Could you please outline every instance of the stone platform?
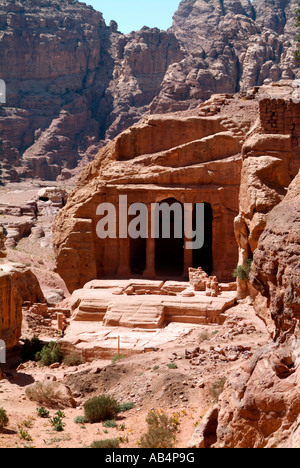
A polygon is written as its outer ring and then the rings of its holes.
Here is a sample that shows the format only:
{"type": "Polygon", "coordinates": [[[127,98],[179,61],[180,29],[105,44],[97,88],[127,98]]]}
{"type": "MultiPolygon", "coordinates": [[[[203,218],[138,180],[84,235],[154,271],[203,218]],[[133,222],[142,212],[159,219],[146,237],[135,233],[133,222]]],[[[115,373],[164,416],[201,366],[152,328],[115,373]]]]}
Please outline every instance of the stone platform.
{"type": "Polygon", "coordinates": [[[189,282],[155,280],[133,279],[131,280],[94,280],[86,284],[84,288],[75,291],[70,299],[71,319],[64,336],[60,342],[64,351],[70,353],[75,352],[81,354],[86,361],[91,361],[95,359],[109,359],[121,349],[121,354],[128,355],[150,351],[160,346],[178,339],[187,335],[197,326],[212,324],[222,324],[227,316],[224,312],[235,304],[236,298],[235,284],[230,283],[219,286],[220,292],[218,297],[208,297],[205,291],[195,291],[189,282]]]}
{"type": "Polygon", "coordinates": [[[222,324],[224,320],[224,312],[233,305],[236,299],[236,291],[232,291],[233,287],[226,285],[220,285],[221,292],[218,297],[209,297],[202,291],[194,291],[188,282],[139,280],[94,280],[86,285],[83,289],[77,290],[73,293],[71,300],[72,321],[89,322],[99,322],[108,327],[117,327],[149,329],[157,329],[174,322],[204,325],[213,323],[222,324]]]}

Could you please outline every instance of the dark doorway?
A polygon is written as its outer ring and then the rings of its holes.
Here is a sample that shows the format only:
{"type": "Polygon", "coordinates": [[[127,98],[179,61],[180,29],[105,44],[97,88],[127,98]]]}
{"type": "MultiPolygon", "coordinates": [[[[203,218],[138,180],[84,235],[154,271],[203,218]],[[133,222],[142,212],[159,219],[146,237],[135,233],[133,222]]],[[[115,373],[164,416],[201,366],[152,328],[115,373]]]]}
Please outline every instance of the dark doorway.
{"type": "Polygon", "coordinates": [[[159,235],[155,242],[155,267],[157,275],[172,277],[180,276],[183,274],[184,260],[184,226],[183,205],[174,198],[170,198],[158,203],[160,211],[156,218],[157,222],[159,219],[159,235]],[[164,228],[169,229],[169,234],[166,238],[166,232],[162,232],[164,228]]]}
{"type": "Polygon", "coordinates": [[[130,266],[132,273],[138,275],[142,275],[146,267],[146,239],[140,238],[136,239],[130,239],[130,266]]]}
{"type": "MultiPolygon", "coordinates": [[[[196,268],[201,267],[209,275],[211,275],[213,271],[213,257],[212,250],[213,228],[213,211],[211,205],[208,203],[204,203],[204,217],[205,221],[204,226],[204,245],[201,249],[197,249],[193,250],[193,267],[196,268]]],[[[193,230],[196,230],[196,225],[197,221],[196,216],[196,208],[194,205],[193,214],[193,230]]]]}

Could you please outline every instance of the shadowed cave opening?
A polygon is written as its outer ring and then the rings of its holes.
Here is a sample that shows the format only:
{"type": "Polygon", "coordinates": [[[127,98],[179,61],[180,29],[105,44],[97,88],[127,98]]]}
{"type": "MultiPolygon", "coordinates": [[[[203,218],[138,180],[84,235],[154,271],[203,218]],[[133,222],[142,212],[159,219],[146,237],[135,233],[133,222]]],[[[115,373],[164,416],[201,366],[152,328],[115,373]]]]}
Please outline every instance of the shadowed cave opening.
{"type": "MultiPolygon", "coordinates": [[[[153,252],[155,264],[155,271],[157,276],[179,277],[183,275],[184,269],[184,227],[183,204],[174,198],[169,198],[162,201],[157,205],[161,208],[164,203],[166,209],[160,209],[158,218],[159,224],[159,236],[155,241],[155,251],[153,252]],[[163,235],[163,227],[168,225],[169,231],[169,236],[163,235]]],[[[202,267],[207,274],[211,275],[213,271],[213,251],[212,247],[213,235],[213,213],[212,206],[208,203],[204,203],[204,215],[205,219],[204,226],[204,246],[200,249],[193,250],[192,266],[195,268],[202,267]]],[[[142,275],[146,268],[147,260],[147,240],[142,238],[130,239],[130,268],[132,273],[136,275],[142,275]]],[[[196,204],[193,209],[193,231],[199,231],[200,227],[196,224],[202,221],[197,219],[196,204]]]]}
{"type": "Polygon", "coordinates": [[[159,236],[155,242],[155,267],[157,275],[166,275],[170,277],[179,276],[183,275],[184,261],[184,228],[183,205],[174,198],[168,198],[159,203],[160,208],[164,204],[168,205],[171,208],[169,214],[162,211],[159,214],[159,236]],[[170,227],[170,234],[169,238],[164,238],[163,233],[163,229],[164,223],[170,227]],[[176,235],[176,229],[181,227],[181,236],[176,235]],[[172,210],[172,205],[176,204],[176,210],[172,210]]]}
{"type": "Polygon", "coordinates": [[[130,266],[132,273],[138,275],[142,275],[146,267],[146,239],[140,238],[136,239],[130,239],[130,266]]]}

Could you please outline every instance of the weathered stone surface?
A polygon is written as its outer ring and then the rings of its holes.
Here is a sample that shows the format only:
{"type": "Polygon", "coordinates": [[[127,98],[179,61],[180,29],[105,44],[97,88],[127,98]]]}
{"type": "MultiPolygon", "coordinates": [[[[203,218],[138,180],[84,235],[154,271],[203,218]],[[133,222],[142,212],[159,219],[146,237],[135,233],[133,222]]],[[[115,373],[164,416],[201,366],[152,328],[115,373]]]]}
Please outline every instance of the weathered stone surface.
{"type": "MultiPolygon", "coordinates": [[[[97,225],[100,218],[96,215],[98,205],[107,201],[119,209],[119,195],[127,195],[128,206],[136,202],[144,203],[149,211],[152,204],[168,199],[184,203],[192,204],[205,202],[213,212],[212,237],[208,236],[208,242],[212,242],[212,267],[202,265],[192,258],[194,252],[186,252],[181,271],[176,276],[188,275],[188,268],[201,266],[218,277],[220,281],[230,281],[237,262],[234,233],[232,228],[234,218],[237,213],[241,166],[241,142],[243,137],[242,124],[245,132],[251,127],[253,116],[245,111],[239,120],[235,118],[231,120],[226,113],[209,117],[199,117],[197,112],[190,114],[146,117],[139,123],[124,132],[100,151],[93,163],[85,168],[78,182],[77,188],[70,196],[67,204],[56,220],[54,228],[54,243],[57,260],[57,272],[62,276],[71,292],[96,278],[109,277],[130,277],[134,274],[154,279],[157,275],[155,264],[155,239],[148,239],[148,246],[141,246],[140,258],[146,248],[146,264],[134,269],[134,248],[129,239],[110,238],[101,240],[97,234],[97,225]],[[226,243],[226,252],[223,247],[226,243]]],[[[250,106],[245,102],[246,110],[250,106]]]]}
{"type": "Polygon", "coordinates": [[[254,259],[253,268],[251,274],[253,286],[267,299],[271,315],[276,327],[276,338],[289,331],[293,333],[296,325],[300,318],[300,173],[292,183],[286,196],[282,202],[276,207],[271,212],[268,216],[266,228],[259,240],[258,247],[254,254],[254,259]]]}
{"type": "MultiPolygon", "coordinates": [[[[300,166],[299,139],[300,133],[299,121],[300,111],[299,105],[294,103],[290,96],[294,93],[290,82],[283,82],[275,86],[264,86],[257,91],[259,102],[259,113],[260,119],[256,122],[242,148],[243,162],[239,200],[240,212],[235,221],[235,228],[236,238],[239,248],[239,265],[245,265],[248,260],[252,258],[260,237],[265,228],[268,213],[282,201],[291,182],[298,173],[300,166]]],[[[239,280],[239,293],[242,298],[249,293],[248,285],[239,280]]]]}
{"type": "Polygon", "coordinates": [[[10,0],[0,0],[1,49],[0,74],[7,84],[7,103],[1,110],[0,120],[2,176],[4,180],[16,180],[19,173],[29,177],[37,177],[48,180],[55,180],[61,174],[63,169],[73,170],[89,148],[89,158],[99,149],[99,141],[116,134],[139,119],[158,92],[162,80],[169,65],[184,58],[174,34],[145,28],[141,31],[124,36],[114,28],[106,26],[102,14],[82,3],[65,0],[38,1],[28,0],[18,4],[10,0]]]}
{"type": "MultiPolygon", "coordinates": [[[[281,346],[277,344],[271,344],[256,353],[249,364],[231,375],[224,392],[221,396],[219,404],[219,411],[217,433],[217,446],[233,448],[275,448],[287,443],[295,427],[300,408],[299,393],[299,368],[295,372],[295,367],[299,361],[299,346],[289,348],[294,352],[293,364],[289,366],[289,372],[278,374],[279,366],[287,367],[277,356],[281,346]]],[[[291,444],[288,448],[296,448],[299,446],[291,444]]]]}
{"type": "Polygon", "coordinates": [[[298,417],[300,409],[299,387],[300,381],[299,363],[300,355],[299,339],[300,297],[300,216],[300,172],[291,184],[284,200],[267,215],[266,226],[259,240],[257,248],[254,253],[254,260],[251,272],[251,283],[266,301],[260,308],[270,309],[269,322],[272,318],[274,325],[274,342],[261,348],[253,357],[249,363],[229,376],[225,389],[220,398],[216,434],[216,446],[233,448],[269,448],[276,447],[299,448],[299,421],[298,417]]]}
{"type": "Polygon", "coordinates": [[[298,72],[294,57],[297,32],[294,22],[297,0],[257,2],[246,0],[208,0],[183,0],[174,16],[173,26],[168,32],[146,28],[126,35],[120,34],[114,21],[108,28],[101,14],[83,3],[64,0],[25,0],[20,3],[9,0],[0,0],[0,75],[7,83],[7,102],[0,110],[0,137],[2,180],[17,181],[20,175],[51,180],[70,177],[81,160],[86,162],[92,158],[103,144],[137,121],[146,113],[162,113],[196,107],[200,100],[205,100],[215,93],[232,93],[268,82],[295,78],[298,72]]]}
{"type": "Polygon", "coordinates": [[[170,29],[181,42],[187,52],[184,60],[169,67],[162,84],[160,93],[150,106],[153,113],[169,109],[180,110],[197,105],[197,99],[207,99],[214,93],[232,93],[238,91],[246,91],[250,88],[267,82],[294,78],[297,69],[294,58],[296,31],[294,18],[297,5],[296,0],[291,2],[271,1],[257,2],[228,0],[223,1],[215,0],[183,0],[174,16],[173,25],[170,29]]]}
{"type": "Polygon", "coordinates": [[[4,233],[3,227],[0,226],[0,258],[5,258],[6,256],[6,252],[5,245],[6,237],[4,233]]]}
{"type": "Polygon", "coordinates": [[[177,282],[175,288],[170,286],[170,282],[147,280],[122,280],[117,282],[113,280],[94,280],[82,289],[75,290],[70,301],[70,306],[72,313],[72,321],[87,322],[103,322],[103,326],[149,329],[156,329],[173,322],[201,324],[220,323],[224,321],[224,312],[235,303],[236,291],[224,291],[216,298],[207,297],[205,293],[195,292],[192,297],[182,295],[182,291],[187,288],[188,284],[177,282]]]}
{"type": "Polygon", "coordinates": [[[31,303],[44,302],[44,297],[39,285],[38,281],[34,274],[27,268],[21,265],[7,263],[0,265],[0,338],[5,341],[7,349],[14,347],[18,342],[21,335],[22,317],[22,304],[25,302],[31,303]]]}

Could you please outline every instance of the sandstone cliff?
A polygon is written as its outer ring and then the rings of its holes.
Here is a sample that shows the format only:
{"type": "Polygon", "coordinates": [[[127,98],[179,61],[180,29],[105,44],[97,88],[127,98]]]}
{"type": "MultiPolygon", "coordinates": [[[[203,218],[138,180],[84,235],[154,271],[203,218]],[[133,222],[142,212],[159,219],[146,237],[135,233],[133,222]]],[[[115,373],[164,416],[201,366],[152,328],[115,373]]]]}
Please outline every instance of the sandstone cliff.
{"type": "Polygon", "coordinates": [[[146,28],[125,36],[119,32],[116,24],[106,25],[101,14],[82,3],[65,0],[27,0],[20,2],[0,0],[0,77],[7,82],[7,104],[0,108],[0,161],[3,180],[16,180],[20,177],[37,177],[53,180],[60,176],[69,177],[81,160],[86,162],[95,155],[103,143],[136,122],[146,113],[158,113],[194,107],[214,93],[231,93],[261,84],[267,80],[293,79],[297,73],[294,57],[296,30],[293,26],[297,0],[254,2],[247,0],[208,0],[183,0],[175,14],[173,27],[167,32],[146,28]]]}
{"type": "Polygon", "coordinates": [[[266,227],[260,239],[254,255],[254,262],[252,270],[252,283],[266,298],[270,307],[276,330],[275,341],[259,350],[250,362],[229,377],[225,390],[220,399],[217,412],[217,446],[222,447],[273,448],[271,447],[294,448],[299,447],[299,418],[300,404],[299,391],[300,377],[299,366],[300,352],[299,348],[300,278],[299,249],[300,217],[300,172],[291,185],[285,199],[272,210],[268,217],[266,227]]]}
{"type": "Polygon", "coordinates": [[[294,77],[297,69],[294,58],[296,31],[295,24],[295,13],[297,6],[297,1],[283,2],[279,0],[255,1],[212,0],[208,1],[200,0],[183,0],[174,16],[172,31],[183,45],[186,52],[184,60],[169,67],[161,87],[160,93],[151,106],[151,110],[156,112],[165,110],[169,108],[180,109],[196,105],[199,99],[208,99],[211,93],[244,91],[251,87],[282,79],[290,79],[294,77]]]}

